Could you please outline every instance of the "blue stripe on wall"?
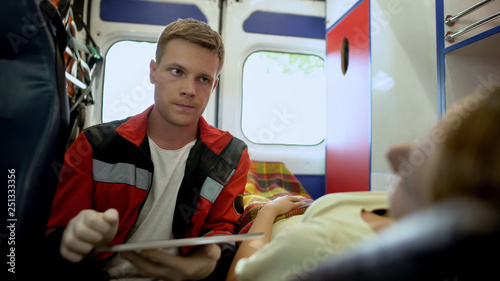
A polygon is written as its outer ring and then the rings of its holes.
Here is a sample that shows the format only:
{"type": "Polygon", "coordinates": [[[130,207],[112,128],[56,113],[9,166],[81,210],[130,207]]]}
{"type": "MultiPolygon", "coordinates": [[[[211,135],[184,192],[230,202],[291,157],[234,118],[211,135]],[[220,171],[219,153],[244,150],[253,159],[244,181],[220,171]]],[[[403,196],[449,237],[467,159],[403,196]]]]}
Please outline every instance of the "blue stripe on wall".
{"type": "Polygon", "coordinates": [[[180,4],[148,1],[126,0],[101,0],[100,11],[100,18],[105,21],[129,23],[147,24],[156,25],[166,25],[178,19],[191,18],[199,20],[207,23],[207,19],[205,16],[197,6],[190,4],[180,4]]]}
{"type": "Polygon", "coordinates": [[[326,194],[326,179],[325,175],[295,175],[296,177],[306,190],[313,199],[316,199],[326,194]]]}
{"type": "Polygon", "coordinates": [[[446,110],[446,99],[445,76],[445,62],[444,45],[445,47],[444,38],[444,5],[443,0],[437,0],[435,5],[436,9],[436,36],[437,64],[437,76],[438,92],[437,90],[438,98],[437,104],[438,106],[438,119],[441,120],[446,110]]]}
{"type": "Polygon", "coordinates": [[[245,21],[243,25],[244,32],[263,34],[288,36],[308,38],[319,39],[325,39],[325,18],[323,17],[304,16],[300,15],[276,13],[261,11],[256,11],[249,16],[245,21]]]}

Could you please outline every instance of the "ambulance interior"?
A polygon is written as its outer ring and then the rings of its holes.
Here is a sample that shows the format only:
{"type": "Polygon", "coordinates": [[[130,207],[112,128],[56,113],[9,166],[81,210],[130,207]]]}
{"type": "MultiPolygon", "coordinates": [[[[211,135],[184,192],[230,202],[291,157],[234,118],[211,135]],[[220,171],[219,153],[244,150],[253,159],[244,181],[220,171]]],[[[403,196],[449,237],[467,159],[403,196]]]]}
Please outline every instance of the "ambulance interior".
{"type": "MultiPolygon", "coordinates": [[[[0,234],[7,264],[15,254],[16,272],[30,272],[43,260],[44,234],[65,151],[83,129],[93,125],[125,118],[142,112],[153,103],[153,86],[149,81],[149,62],[154,56],[158,35],[165,25],[179,18],[194,18],[207,23],[222,35],[226,50],[226,59],[219,83],[203,115],[209,124],[232,134],[247,143],[252,163],[246,195],[271,200],[284,194],[296,195],[309,204],[328,194],[356,192],[389,192],[393,171],[386,155],[393,144],[407,144],[421,146],[414,159],[427,156],[433,145],[422,139],[446,114],[453,104],[473,94],[477,97],[490,93],[500,85],[500,1],[456,0],[417,1],[407,0],[153,0],[61,0],[57,1],[17,0],[0,3],[0,30],[1,34],[0,75],[3,101],[0,106],[0,123],[4,133],[2,140],[2,169],[9,180],[2,219],[6,226],[0,234]]],[[[347,254],[310,267],[306,275],[294,280],[452,280],[458,268],[463,279],[477,280],[496,275],[494,253],[499,247],[499,207],[464,198],[438,203],[394,223],[372,241],[362,243],[347,254]]]]}

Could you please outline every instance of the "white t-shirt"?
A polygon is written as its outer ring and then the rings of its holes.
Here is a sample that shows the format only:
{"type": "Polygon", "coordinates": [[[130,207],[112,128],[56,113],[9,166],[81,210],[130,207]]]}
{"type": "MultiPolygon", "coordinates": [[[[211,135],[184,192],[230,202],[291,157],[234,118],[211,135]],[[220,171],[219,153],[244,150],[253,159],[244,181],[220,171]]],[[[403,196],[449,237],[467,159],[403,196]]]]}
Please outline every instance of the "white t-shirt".
{"type": "Polygon", "coordinates": [[[235,272],[240,281],[273,281],[288,280],[294,277],[303,277],[314,270],[329,257],[340,254],[357,242],[374,236],[375,232],[371,228],[362,218],[362,210],[371,211],[378,209],[388,209],[387,192],[348,192],[329,194],[317,199],[306,211],[303,215],[290,217],[276,222],[273,226],[271,237],[271,241],[250,257],[242,259],[236,265],[235,272]]]}
{"type": "MultiPolygon", "coordinates": [[[[153,181],[151,189],[140,213],[136,223],[129,233],[126,242],[132,242],[155,241],[173,239],[172,225],[177,196],[184,174],[187,160],[190,151],[197,140],[194,140],[178,150],[165,150],[159,147],[152,139],[148,137],[151,157],[154,167],[153,181]]],[[[138,274],[135,268],[131,263],[117,255],[105,265],[105,270],[112,276],[128,276],[138,274]]],[[[173,254],[178,254],[178,248],[172,248],[164,251],[173,254]]]]}

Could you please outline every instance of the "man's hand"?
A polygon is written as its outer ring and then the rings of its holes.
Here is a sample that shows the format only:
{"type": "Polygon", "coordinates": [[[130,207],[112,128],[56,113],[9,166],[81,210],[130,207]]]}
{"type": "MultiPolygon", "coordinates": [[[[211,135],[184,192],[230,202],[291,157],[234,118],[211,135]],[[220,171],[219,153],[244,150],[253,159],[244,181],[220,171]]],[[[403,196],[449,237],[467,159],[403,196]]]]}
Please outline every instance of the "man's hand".
{"type": "Polygon", "coordinates": [[[101,213],[91,209],[87,210],[83,210],[69,222],[63,233],[60,248],[61,255],[66,259],[74,263],[80,262],[84,257],[91,253],[94,248],[99,246],[106,245],[115,237],[118,227],[119,215],[116,209],[110,209],[101,213]]]}
{"type": "Polygon", "coordinates": [[[157,250],[146,250],[139,253],[135,252],[125,252],[121,254],[123,258],[127,259],[136,267],[140,274],[148,277],[159,278],[163,280],[173,281],[188,280],[199,280],[204,278],[212,273],[216,266],[221,254],[221,250],[219,246],[215,244],[210,244],[196,247],[188,256],[179,256],[173,255],[157,250]]]}

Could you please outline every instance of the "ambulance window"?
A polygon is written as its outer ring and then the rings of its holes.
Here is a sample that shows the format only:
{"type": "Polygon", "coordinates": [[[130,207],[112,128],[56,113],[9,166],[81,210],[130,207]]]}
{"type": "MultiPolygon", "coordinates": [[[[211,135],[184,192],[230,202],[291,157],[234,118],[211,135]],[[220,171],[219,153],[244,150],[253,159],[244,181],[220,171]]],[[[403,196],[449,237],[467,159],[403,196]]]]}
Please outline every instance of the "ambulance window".
{"type": "Polygon", "coordinates": [[[242,130],[247,139],[257,144],[315,145],[322,142],[325,138],[326,102],[326,92],[324,68],[324,60],[318,56],[312,55],[260,51],[251,54],[245,62],[243,70],[242,92],[243,97],[242,108],[242,130]]]}
{"type": "Polygon", "coordinates": [[[108,51],[105,60],[103,92],[102,122],[122,119],[134,115],[143,111],[154,103],[153,92],[153,86],[149,80],[149,66],[151,59],[155,58],[156,43],[131,41],[119,41],[112,46],[108,51]]]}

